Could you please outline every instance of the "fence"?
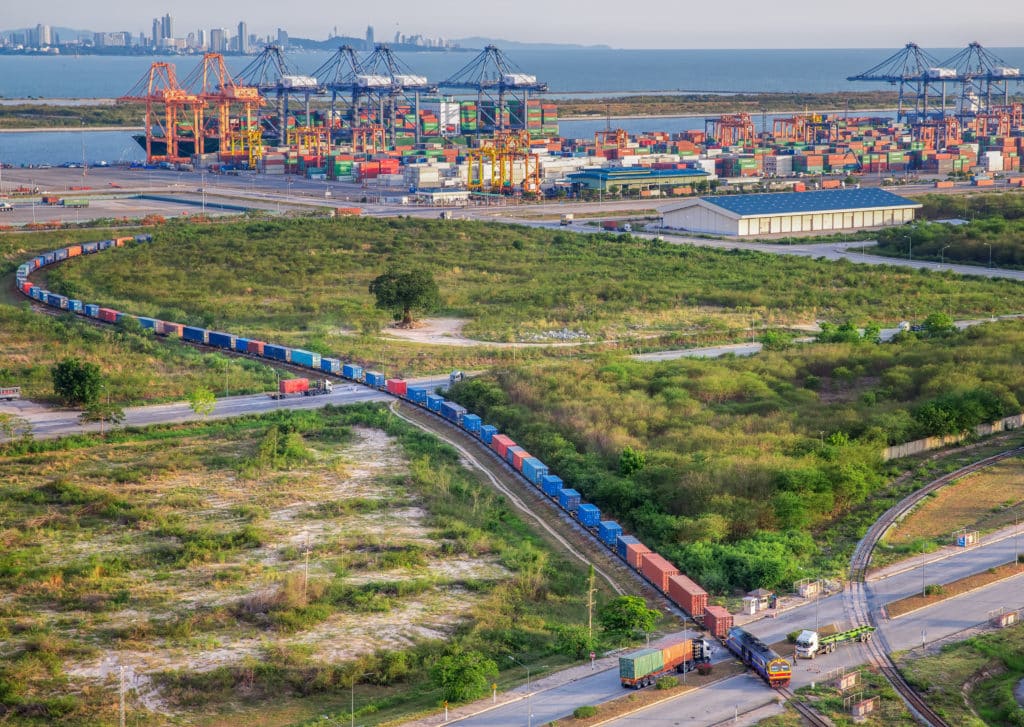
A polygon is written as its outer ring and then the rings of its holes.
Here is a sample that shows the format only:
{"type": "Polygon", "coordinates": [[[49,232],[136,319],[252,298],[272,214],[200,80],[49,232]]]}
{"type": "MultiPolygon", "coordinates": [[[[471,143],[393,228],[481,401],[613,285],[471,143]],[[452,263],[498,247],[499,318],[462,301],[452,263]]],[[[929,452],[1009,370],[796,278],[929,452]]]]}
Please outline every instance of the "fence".
{"type": "Polygon", "coordinates": [[[882,457],[884,461],[902,458],[927,451],[958,443],[971,436],[987,436],[994,433],[1016,429],[1024,426],[1024,414],[1017,414],[994,422],[980,424],[970,432],[952,435],[929,437],[888,447],[883,450],[882,457]]]}

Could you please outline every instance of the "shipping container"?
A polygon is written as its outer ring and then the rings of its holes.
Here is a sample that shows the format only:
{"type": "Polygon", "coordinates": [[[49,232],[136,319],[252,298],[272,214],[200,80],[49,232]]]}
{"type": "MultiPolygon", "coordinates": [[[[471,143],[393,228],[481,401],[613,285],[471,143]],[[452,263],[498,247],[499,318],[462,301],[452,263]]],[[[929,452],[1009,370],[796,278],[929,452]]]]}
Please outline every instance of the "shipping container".
{"type": "Polygon", "coordinates": [[[232,334],[213,331],[208,331],[207,341],[209,345],[229,349],[234,349],[236,337],[232,334]]]}
{"type": "Polygon", "coordinates": [[[670,598],[693,618],[701,618],[707,605],[708,595],[699,585],[685,575],[673,575],[668,580],[668,594],[670,598]]]}
{"type": "Polygon", "coordinates": [[[351,380],[360,381],[363,379],[363,370],[360,366],[352,364],[344,364],[342,368],[342,376],[351,380]]]}
{"type": "Polygon", "coordinates": [[[117,318],[117,311],[107,308],[98,308],[98,318],[103,321],[110,323],[116,322],[117,318]]]}
{"type": "Polygon", "coordinates": [[[622,528],[616,521],[600,521],[597,526],[599,539],[608,546],[614,547],[619,537],[622,533],[622,528]]]}
{"type": "Polygon", "coordinates": [[[514,461],[516,453],[525,451],[525,448],[514,444],[506,448],[504,458],[508,464],[512,465],[514,461]]]}
{"type": "Polygon", "coordinates": [[[544,476],[548,474],[548,467],[535,457],[530,457],[523,460],[520,470],[527,479],[534,485],[539,487],[544,476]]]}
{"type": "Polygon", "coordinates": [[[161,326],[158,332],[169,337],[182,338],[184,327],[182,324],[178,323],[164,321],[161,326]]]}
{"type": "Polygon", "coordinates": [[[559,493],[563,490],[564,484],[561,478],[555,475],[548,474],[541,477],[541,487],[545,495],[553,498],[557,498],[559,493]]]}
{"type": "Polygon", "coordinates": [[[250,341],[249,339],[237,337],[236,336],[234,350],[241,353],[247,353],[250,341]]]}
{"type": "Polygon", "coordinates": [[[586,503],[579,505],[576,512],[580,523],[588,527],[597,527],[600,522],[600,518],[601,514],[599,508],[592,504],[586,503]]]}
{"type": "Polygon", "coordinates": [[[427,394],[427,409],[436,413],[440,413],[443,404],[445,400],[441,396],[434,394],[427,394]]]}
{"type": "Polygon", "coordinates": [[[643,556],[651,552],[648,547],[639,542],[637,543],[631,543],[626,546],[626,560],[631,566],[639,570],[642,564],[642,560],[643,556]]]}
{"type": "Polygon", "coordinates": [[[262,356],[264,355],[266,343],[258,340],[250,340],[247,347],[249,353],[257,355],[262,356]]]}
{"type": "Polygon", "coordinates": [[[337,359],[322,356],[320,364],[320,370],[326,373],[334,375],[340,375],[341,371],[341,362],[337,359]]]}
{"type": "Polygon", "coordinates": [[[278,390],[280,394],[289,394],[305,392],[309,390],[309,380],[305,378],[297,378],[293,379],[284,379],[280,380],[278,390]]]}
{"type": "Polygon", "coordinates": [[[647,648],[619,657],[619,663],[620,679],[631,680],[636,680],[648,675],[662,670],[664,664],[662,650],[647,648]]]}
{"type": "Polygon", "coordinates": [[[364,375],[365,379],[365,383],[369,386],[379,389],[385,388],[386,379],[384,374],[378,372],[366,371],[364,375]]]}
{"type": "Polygon", "coordinates": [[[642,556],[640,561],[641,571],[645,577],[653,583],[657,588],[663,592],[667,592],[669,586],[668,579],[673,576],[679,575],[679,569],[660,555],[656,553],[647,553],[642,556]]]}
{"type": "Polygon", "coordinates": [[[522,473],[524,461],[528,459],[534,459],[531,454],[525,451],[518,451],[514,453],[512,461],[513,468],[522,473]]]}
{"type": "MultiPolygon", "coordinates": [[[[143,329],[151,330],[155,330],[157,322],[155,319],[141,316],[136,318],[143,329]]],[[[73,310],[77,309],[72,306],[73,302],[81,305],[79,301],[69,301],[69,309],[73,310]]]]}
{"type": "Polygon", "coordinates": [[[571,513],[576,511],[580,504],[581,496],[579,492],[574,489],[568,488],[564,488],[558,492],[559,505],[564,509],[571,513]]]}
{"type": "Polygon", "coordinates": [[[274,360],[285,362],[290,362],[291,350],[290,348],[285,347],[272,344],[265,344],[263,348],[263,355],[267,358],[274,360]]]}
{"type": "Polygon", "coordinates": [[[497,434],[493,436],[491,443],[491,449],[504,459],[509,447],[515,446],[515,442],[507,436],[502,434],[497,434]]]}
{"type": "Polygon", "coordinates": [[[711,605],[713,606],[706,606],[704,614],[704,621],[705,625],[713,635],[718,638],[724,638],[728,633],[729,629],[733,627],[733,615],[728,612],[724,607],[711,605]]]}
{"type": "Polygon", "coordinates": [[[661,649],[664,666],[670,668],[676,668],[681,664],[691,661],[693,658],[693,642],[689,638],[680,642],[674,643],[664,647],[661,649]]]}
{"type": "Polygon", "coordinates": [[[479,435],[482,424],[482,420],[478,415],[466,413],[462,417],[462,427],[468,432],[479,435]]]}
{"type": "Polygon", "coordinates": [[[479,436],[484,443],[490,445],[492,439],[498,432],[497,426],[489,425],[482,425],[480,428],[479,436]]]}
{"type": "Polygon", "coordinates": [[[461,424],[462,415],[466,414],[466,409],[460,405],[449,401],[445,401],[441,404],[440,413],[445,419],[457,424],[461,424]]]}
{"type": "MultiPolygon", "coordinates": [[[[84,304],[81,300],[73,299],[68,299],[68,310],[79,313],[83,311],[84,304]]],[[[152,329],[155,328],[155,320],[154,325],[150,326],[143,325],[144,327],[152,329]]],[[[141,322],[144,319],[140,319],[141,322]]],[[[151,318],[146,320],[152,320],[151,318]]]]}
{"type": "Polygon", "coordinates": [[[421,406],[426,406],[428,393],[426,388],[410,386],[407,389],[407,396],[409,400],[421,406]]]}
{"type": "Polygon", "coordinates": [[[385,387],[388,393],[397,396],[404,396],[407,394],[408,386],[406,381],[401,379],[387,379],[385,383],[385,387]]]}
{"type": "Polygon", "coordinates": [[[313,369],[319,370],[321,363],[321,354],[300,349],[290,349],[290,362],[294,364],[313,369]]]}
{"type": "Polygon", "coordinates": [[[617,537],[616,544],[616,549],[618,554],[623,560],[627,560],[627,546],[634,544],[638,544],[641,542],[634,536],[621,534],[617,537]]]}

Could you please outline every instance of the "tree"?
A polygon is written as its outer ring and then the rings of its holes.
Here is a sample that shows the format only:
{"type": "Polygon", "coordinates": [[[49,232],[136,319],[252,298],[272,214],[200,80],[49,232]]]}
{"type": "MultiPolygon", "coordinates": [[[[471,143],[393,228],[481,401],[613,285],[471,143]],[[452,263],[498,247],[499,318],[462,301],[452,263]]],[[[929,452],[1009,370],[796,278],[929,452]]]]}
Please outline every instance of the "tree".
{"type": "Polygon", "coordinates": [[[611,636],[626,637],[639,632],[645,633],[653,631],[656,620],[659,616],[659,612],[648,608],[643,598],[632,596],[620,596],[607,603],[601,610],[600,618],[603,630],[611,636]]]}
{"type": "Polygon", "coordinates": [[[100,422],[100,433],[104,434],[104,424],[109,422],[112,427],[117,425],[123,422],[125,418],[124,410],[116,404],[104,403],[97,400],[88,403],[79,417],[79,421],[84,424],[96,422],[100,422]]]}
{"type": "Polygon", "coordinates": [[[439,659],[430,669],[431,679],[442,689],[443,697],[446,701],[461,702],[470,701],[488,693],[490,683],[498,676],[498,668],[494,661],[478,651],[463,651],[460,646],[454,648],[439,659]]]}
{"type": "Polygon", "coordinates": [[[951,316],[943,313],[932,313],[924,320],[922,324],[927,335],[932,336],[940,335],[953,332],[956,328],[954,321],[951,316]]]}
{"type": "Polygon", "coordinates": [[[405,270],[391,265],[383,274],[372,280],[368,291],[376,297],[376,306],[381,309],[392,311],[395,320],[401,320],[402,326],[409,326],[413,323],[412,310],[416,309],[426,313],[433,310],[440,304],[440,295],[437,285],[429,271],[423,269],[405,270]]]}
{"type": "Polygon", "coordinates": [[[199,386],[191,392],[188,398],[190,408],[198,415],[205,417],[212,413],[215,407],[216,401],[214,393],[209,389],[203,386],[199,386]]]}
{"type": "Polygon", "coordinates": [[[67,405],[88,405],[98,400],[102,384],[102,379],[99,368],[95,363],[83,362],[74,357],[65,359],[53,366],[51,372],[55,394],[67,405]]]}
{"type": "Polygon", "coordinates": [[[644,453],[634,449],[630,446],[626,446],[621,452],[619,460],[619,472],[624,476],[628,476],[637,471],[641,470],[646,464],[646,457],[644,453]]]}

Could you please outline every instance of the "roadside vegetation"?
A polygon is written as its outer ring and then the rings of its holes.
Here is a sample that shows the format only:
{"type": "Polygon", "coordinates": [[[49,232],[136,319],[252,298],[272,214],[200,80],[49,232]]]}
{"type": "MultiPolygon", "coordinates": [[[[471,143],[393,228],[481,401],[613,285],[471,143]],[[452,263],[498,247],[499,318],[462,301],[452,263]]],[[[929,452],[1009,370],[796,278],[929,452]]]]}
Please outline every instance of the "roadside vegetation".
{"type": "Polygon", "coordinates": [[[805,111],[879,109],[897,108],[897,94],[887,91],[865,91],[861,92],[845,92],[841,94],[817,93],[710,94],[642,95],[617,97],[558,100],[559,114],[563,117],[590,116],[618,116],[716,114],[747,112],[753,115],[763,112],[792,111],[799,114],[805,111]]]}
{"type": "MultiPolygon", "coordinates": [[[[837,688],[834,681],[817,683],[814,687],[807,686],[796,689],[797,698],[812,707],[838,727],[852,727],[857,724],[866,727],[912,727],[918,724],[883,675],[867,667],[859,667],[857,684],[843,692],[837,688]],[[877,699],[875,710],[856,720],[851,713],[852,703],[873,699],[877,699]]],[[[785,714],[759,721],[761,727],[797,727],[806,723],[793,708],[787,705],[785,714]]]]}
{"type": "Polygon", "coordinates": [[[924,205],[920,215],[922,221],[915,224],[879,230],[877,236],[879,245],[871,251],[888,256],[906,258],[912,254],[913,259],[971,264],[1018,269],[1024,268],[1024,247],[1019,243],[1024,231],[1024,192],[1011,192],[962,195],[925,195],[915,199],[924,205]],[[935,223],[943,219],[964,220],[964,224],[935,223]]]}
{"type": "Polygon", "coordinates": [[[1024,676],[1024,626],[1018,625],[945,646],[936,654],[922,655],[919,649],[904,654],[896,661],[906,679],[948,723],[970,727],[1018,727],[1024,723],[1024,710],[1014,698],[1014,689],[1024,676]]]}
{"type": "Polygon", "coordinates": [[[1020,325],[1009,321],[926,338],[906,333],[894,344],[857,343],[825,344],[766,352],[755,358],[644,363],[613,356],[499,372],[455,385],[451,396],[502,429],[589,499],[713,593],[784,587],[800,578],[844,572],[855,539],[890,503],[884,495],[901,464],[881,462],[881,450],[888,444],[967,429],[978,423],[1021,412],[1024,378],[1015,352],[1024,339],[1020,325]],[[843,523],[853,516],[852,534],[843,523]]]}
{"type": "MultiPolygon", "coordinates": [[[[115,433],[105,441],[89,437],[7,444],[0,451],[0,719],[6,725],[75,725],[115,723],[119,667],[127,667],[129,725],[288,725],[328,715],[335,720],[348,719],[350,692],[354,690],[359,724],[375,724],[452,701],[479,697],[496,678],[502,690],[523,676],[509,657],[550,668],[584,659],[589,651],[629,642],[636,634],[586,630],[588,575],[580,565],[554,552],[513,513],[506,502],[461,467],[457,452],[378,407],[365,405],[115,433]]],[[[617,603],[598,581],[596,598],[600,614],[617,603]]]]}

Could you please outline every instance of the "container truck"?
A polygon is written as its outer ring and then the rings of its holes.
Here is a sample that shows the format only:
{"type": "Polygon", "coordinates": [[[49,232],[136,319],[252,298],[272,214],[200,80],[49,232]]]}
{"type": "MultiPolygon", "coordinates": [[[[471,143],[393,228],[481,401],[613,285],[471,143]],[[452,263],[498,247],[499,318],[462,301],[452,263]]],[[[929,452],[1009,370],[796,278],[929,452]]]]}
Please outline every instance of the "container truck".
{"type": "Polygon", "coordinates": [[[659,649],[645,648],[619,658],[620,683],[623,687],[638,689],[654,684],[660,677],[675,673],[683,673],[694,670],[697,665],[710,662],[711,656],[710,644],[704,639],[688,639],[659,649]]]}
{"type": "Polygon", "coordinates": [[[827,654],[835,650],[840,644],[852,641],[863,642],[871,639],[875,628],[870,626],[864,626],[828,635],[821,635],[813,630],[803,630],[797,638],[795,654],[796,658],[803,658],[814,659],[817,654],[822,653],[827,654]]]}
{"type": "Polygon", "coordinates": [[[0,204],[0,212],[13,212],[14,208],[10,203],[4,202],[0,204]]]}
{"type": "Polygon", "coordinates": [[[332,393],[333,389],[332,383],[328,380],[315,380],[311,381],[305,378],[298,378],[294,379],[283,379],[279,383],[278,391],[270,393],[270,398],[277,400],[286,398],[290,395],[295,394],[300,394],[307,396],[326,395],[332,393]]]}
{"type": "Polygon", "coordinates": [[[21,391],[20,387],[14,386],[8,386],[4,387],[0,387],[0,400],[10,401],[21,397],[21,391]]]}

